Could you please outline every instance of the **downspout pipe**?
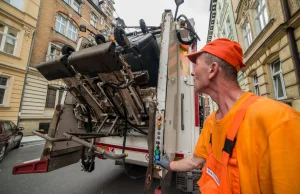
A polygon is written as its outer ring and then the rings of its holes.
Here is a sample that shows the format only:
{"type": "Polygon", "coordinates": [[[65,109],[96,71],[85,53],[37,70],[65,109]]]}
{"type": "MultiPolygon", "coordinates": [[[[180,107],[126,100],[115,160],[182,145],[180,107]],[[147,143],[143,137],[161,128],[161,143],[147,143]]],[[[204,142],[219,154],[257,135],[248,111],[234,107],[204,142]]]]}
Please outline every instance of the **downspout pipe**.
{"type": "MultiPolygon", "coordinates": [[[[35,40],[36,34],[36,30],[33,32],[30,48],[26,70],[24,82],[22,92],[20,104],[19,109],[17,125],[19,128],[22,107],[23,103],[25,88],[27,81],[27,79],[29,71],[31,59],[33,47],[35,40]]],[[[37,21],[36,29],[39,27],[38,26],[38,21],[39,21],[42,4],[42,0],[40,0],[40,5],[38,14],[37,21]]]]}
{"type": "MultiPolygon", "coordinates": [[[[287,28],[287,33],[289,45],[291,52],[292,60],[296,71],[298,84],[300,87],[300,61],[298,53],[298,49],[297,47],[296,40],[294,32],[294,28],[290,27],[287,28]]],[[[286,24],[291,18],[291,15],[289,7],[287,0],[281,0],[281,3],[283,8],[284,14],[284,18],[286,24]]]]}

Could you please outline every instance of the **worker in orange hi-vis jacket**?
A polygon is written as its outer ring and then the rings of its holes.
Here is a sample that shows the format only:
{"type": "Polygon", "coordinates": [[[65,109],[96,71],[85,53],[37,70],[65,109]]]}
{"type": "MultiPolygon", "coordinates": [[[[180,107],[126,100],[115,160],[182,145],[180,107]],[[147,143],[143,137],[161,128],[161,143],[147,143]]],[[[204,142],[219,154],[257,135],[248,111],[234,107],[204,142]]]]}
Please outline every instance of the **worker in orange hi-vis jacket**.
{"type": "Polygon", "coordinates": [[[193,154],[179,161],[169,161],[168,157],[164,156],[158,164],[167,169],[175,171],[187,171],[202,168],[202,175],[198,183],[202,194],[237,194],[242,193],[257,194],[261,193],[266,194],[274,193],[279,194],[300,194],[300,113],[289,106],[283,103],[267,98],[258,96],[252,93],[242,91],[237,82],[237,74],[240,69],[246,65],[243,64],[242,49],[238,43],[224,38],[220,38],[213,41],[204,46],[202,50],[186,56],[195,64],[193,73],[195,92],[208,94],[217,104],[219,109],[207,117],[202,130],[193,154]]]}

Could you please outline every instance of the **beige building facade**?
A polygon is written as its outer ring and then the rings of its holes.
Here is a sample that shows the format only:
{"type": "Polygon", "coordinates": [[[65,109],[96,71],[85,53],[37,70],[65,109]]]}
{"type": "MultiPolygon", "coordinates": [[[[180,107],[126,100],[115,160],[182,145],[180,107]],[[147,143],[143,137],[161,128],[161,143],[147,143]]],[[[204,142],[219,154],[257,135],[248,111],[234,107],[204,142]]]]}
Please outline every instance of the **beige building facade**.
{"type": "Polygon", "coordinates": [[[39,12],[40,4],[40,0],[1,0],[0,3],[0,119],[13,121],[15,124],[19,124],[19,118],[20,104],[22,97],[25,76],[28,65],[28,59],[31,52],[31,48],[36,28],[39,12]]]}
{"type": "Polygon", "coordinates": [[[235,19],[239,42],[242,46],[244,51],[244,62],[247,66],[242,69],[245,79],[245,90],[280,101],[287,104],[300,111],[300,92],[299,88],[300,70],[299,58],[300,48],[300,0],[232,0],[233,8],[235,12],[235,19]]]}
{"type": "Polygon", "coordinates": [[[56,105],[60,104],[63,92],[61,89],[64,83],[60,80],[48,81],[37,71],[36,66],[43,62],[57,57],[62,55],[61,50],[64,45],[68,44],[75,48],[80,37],[85,37],[94,42],[94,36],[97,34],[101,34],[108,38],[111,34],[114,24],[113,7],[114,1],[110,0],[103,1],[93,0],[42,0],[41,13],[42,11],[38,24],[36,38],[33,47],[32,55],[30,61],[30,67],[26,77],[26,81],[21,111],[21,119],[20,126],[25,127],[24,131],[25,135],[31,135],[33,130],[41,129],[48,130],[56,105]],[[79,30],[80,25],[85,25],[87,29],[85,33],[79,30]]]}

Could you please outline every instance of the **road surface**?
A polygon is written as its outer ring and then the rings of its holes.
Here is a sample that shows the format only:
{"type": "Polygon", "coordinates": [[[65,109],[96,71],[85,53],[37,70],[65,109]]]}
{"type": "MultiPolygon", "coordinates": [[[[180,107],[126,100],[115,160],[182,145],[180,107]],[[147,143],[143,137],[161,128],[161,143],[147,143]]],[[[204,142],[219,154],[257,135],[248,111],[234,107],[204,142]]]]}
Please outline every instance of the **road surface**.
{"type": "MultiPolygon", "coordinates": [[[[125,174],[122,166],[116,166],[112,160],[96,160],[95,171],[88,173],[81,171],[80,163],[74,164],[69,166],[49,173],[20,175],[12,175],[12,169],[14,165],[22,163],[22,162],[34,159],[39,158],[44,144],[39,143],[39,144],[26,145],[17,149],[10,151],[4,158],[0,165],[0,193],[3,194],[61,194],[142,194],[144,186],[144,179],[138,180],[132,180],[125,174]]],[[[181,192],[175,190],[175,180],[171,183],[174,185],[169,193],[176,194],[181,192]]],[[[153,193],[159,182],[156,180],[153,185],[152,192],[148,193],[153,193]]],[[[172,177],[175,179],[175,175],[172,177]]]]}

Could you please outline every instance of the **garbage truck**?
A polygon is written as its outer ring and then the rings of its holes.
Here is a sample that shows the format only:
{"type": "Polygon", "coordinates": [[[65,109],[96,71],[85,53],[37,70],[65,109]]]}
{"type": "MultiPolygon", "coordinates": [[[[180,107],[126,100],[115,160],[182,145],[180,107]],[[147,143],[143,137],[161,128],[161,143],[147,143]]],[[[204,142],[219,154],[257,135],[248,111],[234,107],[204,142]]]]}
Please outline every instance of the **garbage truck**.
{"type": "MultiPolygon", "coordinates": [[[[64,84],[61,104],[57,105],[47,135],[43,134],[37,130],[32,133],[45,139],[45,145],[39,159],[16,165],[13,169],[13,174],[44,173],[60,169],[66,166],[80,162],[77,167],[86,172],[92,172],[95,168],[95,159],[110,159],[117,164],[123,165],[126,173],[131,178],[138,178],[129,166],[142,166],[147,167],[147,172],[143,176],[145,180],[145,194],[148,191],[154,178],[160,179],[160,188],[157,188],[156,192],[166,193],[170,184],[172,173],[156,164],[165,154],[172,160],[179,160],[192,154],[200,132],[199,123],[199,98],[193,87],[193,79],[191,75],[194,66],[184,55],[196,50],[197,40],[200,40],[195,31],[193,19],[189,19],[184,15],[177,16],[179,6],[184,0],[176,0],[176,12],[174,17],[171,10],[165,10],[162,16],[161,24],[157,26],[147,26],[142,18],[139,26],[127,26],[122,23],[117,24],[114,30],[114,38],[108,40],[101,34],[96,35],[94,43],[82,36],[78,41],[76,49],[66,44],[62,49],[63,55],[58,58],[45,62],[37,66],[38,71],[48,80],[62,79],[64,84]],[[138,30],[126,33],[125,28],[138,28],[138,30]]],[[[177,188],[187,193],[198,193],[199,189],[196,183],[201,175],[201,170],[197,171],[177,173],[176,180],[177,188]]],[[[80,26],[80,30],[84,30],[85,26],[80,26]]]]}

